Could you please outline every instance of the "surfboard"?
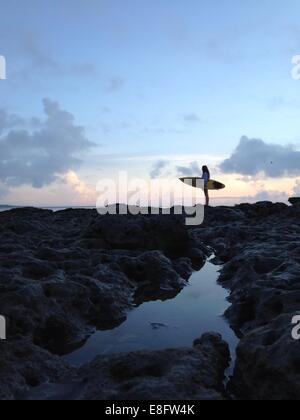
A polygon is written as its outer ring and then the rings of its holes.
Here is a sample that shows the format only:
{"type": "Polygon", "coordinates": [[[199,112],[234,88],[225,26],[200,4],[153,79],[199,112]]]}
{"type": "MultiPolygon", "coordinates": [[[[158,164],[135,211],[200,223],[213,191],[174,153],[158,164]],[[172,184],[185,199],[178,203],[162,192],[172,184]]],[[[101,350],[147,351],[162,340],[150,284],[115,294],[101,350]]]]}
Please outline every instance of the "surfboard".
{"type": "MultiPolygon", "coordinates": [[[[195,188],[202,188],[202,186],[198,186],[201,184],[202,178],[196,177],[182,177],[184,178],[180,178],[180,181],[187,185],[192,187],[195,188]]],[[[207,185],[207,189],[210,190],[220,190],[225,188],[225,185],[219,182],[214,180],[210,180],[207,185]]]]}

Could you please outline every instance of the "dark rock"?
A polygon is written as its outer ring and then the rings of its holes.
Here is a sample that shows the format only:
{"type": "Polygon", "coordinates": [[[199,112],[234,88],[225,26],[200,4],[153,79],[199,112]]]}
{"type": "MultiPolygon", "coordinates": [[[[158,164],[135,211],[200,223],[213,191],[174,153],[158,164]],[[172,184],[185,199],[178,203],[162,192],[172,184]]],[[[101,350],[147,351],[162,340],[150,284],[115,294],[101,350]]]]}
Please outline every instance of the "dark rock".
{"type": "Polygon", "coordinates": [[[241,339],[238,349],[236,366],[231,383],[231,391],[238,399],[300,399],[299,342],[291,339],[291,319],[300,309],[300,214],[298,202],[293,200],[291,206],[266,202],[240,205],[233,208],[207,208],[203,225],[187,229],[182,216],[100,216],[93,210],[69,210],[56,213],[33,209],[17,209],[0,214],[0,313],[8,318],[8,342],[0,342],[0,399],[18,399],[29,389],[35,386],[35,396],[44,395],[48,398],[93,399],[156,399],[221,399],[226,397],[222,381],[229,356],[226,346],[218,336],[209,334],[196,341],[194,349],[168,350],[160,352],[145,352],[103,357],[80,369],[68,368],[54,355],[78,347],[94,328],[107,329],[120,325],[131,308],[148,300],[170,299],[179,293],[195,267],[200,267],[214,251],[218,263],[224,263],[219,284],[229,289],[231,306],[226,313],[230,323],[241,339]]]}
{"type": "Polygon", "coordinates": [[[299,342],[292,339],[291,332],[291,319],[290,315],[281,315],[276,318],[266,325],[253,331],[242,340],[237,351],[237,363],[232,381],[230,385],[231,391],[241,399],[254,400],[300,400],[300,389],[299,385],[300,381],[300,365],[299,342]]]}
{"type": "MultiPolygon", "coordinates": [[[[173,262],[173,266],[175,270],[179,275],[182,279],[188,280],[191,276],[193,272],[193,267],[195,266],[195,262],[193,265],[190,258],[179,258],[173,262]]],[[[200,267],[200,261],[199,264],[199,271],[203,264],[203,259],[200,267]]]]}
{"type": "Polygon", "coordinates": [[[22,273],[24,278],[27,278],[37,280],[41,280],[50,276],[54,274],[56,270],[56,267],[48,263],[48,262],[36,260],[31,260],[33,261],[29,261],[22,266],[22,273]]]}
{"type": "MultiPolygon", "coordinates": [[[[57,372],[65,368],[57,362],[56,354],[65,354],[81,346],[95,329],[112,329],[126,321],[127,312],[136,304],[140,304],[148,300],[169,299],[179,293],[192,271],[192,261],[186,257],[193,242],[181,216],[100,216],[94,210],[70,210],[55,212],[26,208],[0,213],[0,308],[8,323],[8,341],[0,344],[11,351],[12,358],[7,350],[0,354],[0,364],[15,377],[10,378],[4,371],[0,376],[0,398],[16,398],[25,389],[54,378],[57,372]],[[18,352],[24,342],[29,352],[18,352]],[[13,355],[17,351],[20,358],[17,364],[13,355]],[[35,354],[38,361],[34,365],[35,354]]],[[[202,252],[197,257],[202,258],[202,252]]]]}
{"type": "MultiPolygon", "coordinates": [[[[48,384],[47,389],[43,386],[35,390],[32,396],[36,399],[43,398],[47,395],[49,399],[56,399],[60,396],[62,391],[68,390],[68,399],[81,400],[206,400],[226,400],[226,395],[223,382],[225,377],[224,373],[229,361],[229,348],[222,340],[220,336],[208,334],[196,342],[194,349],[182,349],[153,352],[140,352],[118,355],[99,357],[93,362],[69,374],[64,375],[56,385],[48,384]]],[[[26,399],[31,399],[29,394],[26,399]]]]}
{"type": "Polygon", "coordinates": [[[14,339],[10,339],[6,341],[0,341],[0,400],[14,400],[22,398],[22,395],[31,389],[49,381],[55,382],[63,373],[68,371],[68,368],[59,357],[54,356],[48,352],[33,344],[31,339],[17,335],[14,339]]]}
{"type": "Polygon", "coordinates": [[[212,333],[205,333],[201,338],[194,341],[194,347],[200,351],[204,353],[210,354],[213,348],[218,354],[218,362],[214,365],[219,371],[220,376],[224,375],[224,371],[229,365],[231,358],[230,351],[227,343],[222,340],[222,336],[220,334],[212,333]]]}
{"type": "Polygon", "coordinates": [[[300,306],[300,279],[299,275],[300,261],[300,222],[298,206],[290,207],[280,203],[261,202],[254,205],[244,204],[235,207],[243,216],[230,221],[223,217],[220,209],[210,209],[206,223],[193,231],[198,240],[210,245],[225,264],[221,272],[219,282],[231,292],[230,298],[231,306],[226,312],[226,316],[237,334],[241,339],[237,353],[236,367],[231,383],[231,390],[238,399],[271,399],[278,400],[299,399],[300,382],[299,371],[300,362],[298,349],[300,344],[291,338],[292,327],[291,322],[294,314],[298,313],[300,306]]]}
{"type": "Polygon", "coordinates": [[[51,353],[61,355],[67,354],[73,351],[81,345],[84,342],[86,337],[82,336],[82,330],[75,324],[69,321],[67,316],[59,315],[51,315],[46,321],[42,327],[38,328],[35,332],[33,339],[34,344],[50,351],[51,353]]]}
{"type": "Polygon", "coordinates": [[[288,207],[286,204],[282,203],[277,203],[275,204],[271,202],[265,201],[267,202],[259,202],[255,204],[251,205],[247,204],[242,204],[238,206],[236,206],[236,209],[240,210],[244,213],[246,217],[255,218],[262,219],[260,218],[271,217],[269,216],[284,214],[288,207]]]}
{"type": "MultiPolygon", "coordinates": [[[[165,290],[180,290],[185,284],[173,267],[171,261],[160,252],[158,251],[150,251],[140,255],[139,257],[133,258],[126,257],[120,258],[118,262],[122,270],[128,278],[134,280],[138,285],[145,284],[159,285],[159,287],[165,290]]],[[[177,268],[181,262],[177,261],[177,268]]]]}
{"type": "Polygon", "coordinates": [[[300,205],[300,197],[293,197],[289,199],[289,202],[293,205],[298,205],[296,206],[300,205]]]}
{"type": "Polygon", "coordinates": [[[93,239],[102,239],[111,249],[146,250],[160,250],[165,254],[174,256],[182,254],[188,251],[191,245],[189,236],[182,217],[165,215],[151,216],[122,216],[120,215],[100,217],[92,221],[84,234],[84,238],[93,239]]]}

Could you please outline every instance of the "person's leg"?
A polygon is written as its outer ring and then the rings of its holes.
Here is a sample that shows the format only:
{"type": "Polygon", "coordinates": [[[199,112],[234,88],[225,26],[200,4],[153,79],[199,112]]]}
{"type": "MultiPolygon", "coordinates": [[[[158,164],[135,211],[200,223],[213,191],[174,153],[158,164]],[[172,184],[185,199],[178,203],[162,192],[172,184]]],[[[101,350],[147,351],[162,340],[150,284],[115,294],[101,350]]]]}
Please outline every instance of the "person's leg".
{"type": "Polygon", "coordinates": [[[209,206],[209,200],[210,202],[209,198],[209,194],[208,189],[204,189],[206,190],[203,192],[205,192],[206,202],[206,206],[209,206]]]}

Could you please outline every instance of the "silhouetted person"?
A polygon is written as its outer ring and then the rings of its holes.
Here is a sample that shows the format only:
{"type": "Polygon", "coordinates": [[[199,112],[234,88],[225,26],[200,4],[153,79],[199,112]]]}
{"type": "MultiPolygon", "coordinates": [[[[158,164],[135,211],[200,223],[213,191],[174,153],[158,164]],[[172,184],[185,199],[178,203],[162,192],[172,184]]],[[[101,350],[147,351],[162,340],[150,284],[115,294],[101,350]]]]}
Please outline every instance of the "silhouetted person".
{"type": "Polygon", "coordinates": [[[206,199],[206,206],[209,206],[210,199],[209,196],[208,187],[208,183],[210,179],[210,172],[207,166],[203,166],[202,169],[203,173],[202,177],[204,181],[204,192],[206,199]]]}

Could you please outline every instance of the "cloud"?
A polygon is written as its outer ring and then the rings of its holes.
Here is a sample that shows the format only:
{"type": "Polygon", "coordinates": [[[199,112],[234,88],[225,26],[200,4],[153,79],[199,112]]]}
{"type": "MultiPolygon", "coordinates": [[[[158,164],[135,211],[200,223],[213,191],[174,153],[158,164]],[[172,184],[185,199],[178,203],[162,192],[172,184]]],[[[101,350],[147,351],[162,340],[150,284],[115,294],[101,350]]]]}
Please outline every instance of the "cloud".
{"type": "Polygon", "coordinates": [[[297,180],[295,184],[293,192],[295,196],[300,196],[300,180],[297,180]]]}
{"type": "Polygon", "coordinates": [[[190,114],[186,114],[182,117],[184,117],[184,121],[187,123],[197,123],[201,122],[201,118],[195,113],[188,113],[190,114]]]}
{"type": "Polygon", "coordinates": [[[9,192],[9,188],[5,185],[6,184],[0,183],[0,198],[2,198],[6,196],[9,192]]]}
{"type": "Polygon", "coordinates": [[[150,173],[150,175],[151,179],[155,179],[160,177],[162,173],[163,169],[164,169],[168,166],[169,162],[164,160],[159,160],[154,164],[152,169],[150,173]]]}
{"type": "Polygon", "coordinates": [[[16,36],[18,51],[19,49],[19,56],[23,58],[21,67],[15,70],[14,78],[20,80],[33,81],[36,83],[37,78],[40,79],[44,79],[50,75],[54,75],[57,77],[95,77],[98,71],[97,66],[91,62],[81,61],[68,64],[56,58],[58,54],[52,52],[48,43],[34,31],[28,32],[24,31],[16,36]]]}
{"type": "Polygon", "coordinates": [[[75,203],[76,201],[85,204],[91,205],[91,203],[96,203],[97,198],[96,193],[96,189],[89,186],[83,181],[79,178],[78,174],[74,171],[70,170],[69,172],[65,174],[62,178],[65,183],[71,188],[72,192],[72,199],[75,203]]]}
{"type": "Polygon", "coordinates": [[[104,114],[110,114],[111,112],[111,108],[110,108],[106,106],[102,106],[101,109],[101,113],[104,114]]]}
{"type": "Polygon", "coordinates": [[[124,81],[122,78],[111,78],[108,82],[106,89],[106,93],[111,94],[116,92],[122,89],[124,85],[125,82],[124,81]]]}
{"type": "Polygon", "coordinates": [[[13,128],[24,125],[24,120],[16,115],[14,114],[10,114],[4,109],[0,109],[0,136],[6,129],[11,128],[13,128]]]}
{"type": "Polygon", "coordinates": [[[180,174],[178,175],[187,176],[202,176],[202,171],[199,166],[197,162],[191,162],[189,166],[185,167],[186,166],[177,166],[177,172],[180,174]]]}
{"type": "Polygon", "coordinates": [[[285,202],[288,200],[289,196],[289,194],[284,192],[276,191],[260,191],[254,196],[248,197],[255,202],[262,201],[281,202],[285,202]]]}
{"type": "Polygon", "coordinates": [[[0,180],[8,186],[30,185],[36,188],[41,188],[57,180],[60,174],[64,174],[71,170],[77,169],[81,163],[81,159],[77,157],[81,153],[90,149],[94,144],[87,139],[83,127],[75,125],[74,116],[68,112],[61,109],[59,104],[48,99],[44,99],[43,104],[46,117],[39,128],[35,130],[23,129],[15,129],[14,118],[7,117],[0,140],[0,180]]]}
{"type": "Polygon", "coordinates": [[[33,66],[35,68],[39,70],[43,69],[50,70],[60,70],[60,63],[51,57],[50,54],[45,52],[41,45],[40,41],[35,33],[31,32],[29,33],[23,34],[20,44],[23,54],[25,54],[33,66]]]}
{"type": "Polygon", "coordinates": [[[273,111],[276,111],[285,107],[287,104],[286,99],[281,96],[274,96],[276,97],[269,98],[267,101],[267,108],[273,111]]]}
{"type": "Polygon", "coordinates": [[[74,75],[75,76],[95,76],[97,73],[97,68],[93,63],[85,62],[81,62],[83,63],[78,63],[71,65],[71,67],[69,69],[70,74],[74,75]]]}
{"type": "Polygon", "coordinates": [[[282,96],[276,96],[269,98],[267,101],[267,108],[272,111],[278,111],[287,108],[299,109],[299,101],[297,100],[289,100],[282,96]]]}
{"type": "Polygon", "coordinates": [[[255,176],[261,174],[261,173],[268,177],[276,178],[284,176],[296,176],[300,175],[300,152],[296,150],[294,146],[285,146],[274,144],[268,144],[259,139],[250,139],[244,135],[241,139],[239,144],[229,159],[224,160],[219,167],[225,173],[236,173],[247,176],[255,176]]]}
{"type": "Polygon", "coordinates": [[[151,127],[146,127],[140,131],[144,134],[149,134],[154,135],[152,134],[159,135],[171,135],[169,134],[175,135],[184,133],[184,131],[182,130],[177,129],[173,128],[167,129],[169,128],[151,127]]]}

